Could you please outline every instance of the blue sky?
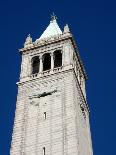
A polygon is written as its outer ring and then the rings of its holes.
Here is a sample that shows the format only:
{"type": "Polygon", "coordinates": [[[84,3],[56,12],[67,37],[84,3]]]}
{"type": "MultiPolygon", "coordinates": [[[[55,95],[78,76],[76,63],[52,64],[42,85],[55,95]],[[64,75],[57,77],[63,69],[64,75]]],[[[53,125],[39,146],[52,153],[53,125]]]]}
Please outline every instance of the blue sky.
{"type": "Polygon", "coordinates": [[[116,155],[116,111],[115,113],[116,105],[115,93],[116,81],[116,36],[116,2],[112,0],[109,1],[105,0],[99,0],[95,1],[91,0],[85,1],[87,0],[32,0],[34,1],[26,0],[15,1],[5,0],[1,0],[0,3],[0,107],[0,155],[9,155],[10,144],[13,125],[16,102],[17,89],[16,82],[18,81],[20,69],[21,57],[18,51],[18,49],[23,47],[23,44],[27,35],[30,33],[33,38],[33,40],[37,39],[48,25],[50,20],[50,15],[54,11],[58,18],[59,25],[63,30],[63,26],[68,22],[70,29],[74,36],[77,44],[79,48],[80,54],[84,64],[86,71],[88,75],[88,79],[86,84],[87,88],[87,96],[88,102],[90,109],[90,120],[92,136],[93,147],[94,155],[116,155]]]}

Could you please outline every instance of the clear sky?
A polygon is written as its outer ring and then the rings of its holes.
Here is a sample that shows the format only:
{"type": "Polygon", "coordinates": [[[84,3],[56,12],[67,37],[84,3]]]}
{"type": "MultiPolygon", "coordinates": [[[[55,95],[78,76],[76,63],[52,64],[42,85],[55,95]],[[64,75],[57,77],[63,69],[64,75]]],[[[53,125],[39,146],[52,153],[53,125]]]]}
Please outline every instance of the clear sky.
{"type": "Polygon", "coordinates": [[[105,0],[38,0],[22,0],[18,1],[14,0],[1,0],[0,3],[0,108],[0,155],[9,155],[10,144],[13,125],[15,108],[16,102],[17,88],[16,83],[18,81],[20,69],[21,57],[18,51],[18,49],[23,47],[23,44],[27,35],[30,33],[34,40],[38,38],[48,25],[50,20],[50,15],[54,11],[58,18],[59,25],[63,30],[63,26],[68,22],[70,29],[74,36],[77,44],[79,48],[80,54],[84,64],[86,71],[88,75],[87,86],[87,96],[88,102],[90,109],[90,120],[92,136],[94,155],[116,155],[116,93],[115,95],[116,89],[116,31],[116,2],[112,0],[109,1],[105,0]]]}

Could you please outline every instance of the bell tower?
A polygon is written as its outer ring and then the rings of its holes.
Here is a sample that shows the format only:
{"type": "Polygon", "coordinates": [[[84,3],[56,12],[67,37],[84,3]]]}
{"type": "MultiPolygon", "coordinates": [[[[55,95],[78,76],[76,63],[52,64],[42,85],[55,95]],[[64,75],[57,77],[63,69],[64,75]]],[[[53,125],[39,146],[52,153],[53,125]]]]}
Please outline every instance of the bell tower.
{"type": "Polygon", "coordinates": [[[48,26],[39,39],[33,42],[30,34],[26,39],[24,46],[20,51],[22,57],[21,70],[19,82],[17,82],[18,87],[18,91],[14,124],[10,154],[11,155],[93,155],[92,150],[91,138],[89,122],[89,111],[86,99],[85,82],[87,78],[81,59],[73,37],[69,29],[68,25],[64,26],[63,33],[57,23],[55,16],[52,16],[51,20],[48,26]]]}

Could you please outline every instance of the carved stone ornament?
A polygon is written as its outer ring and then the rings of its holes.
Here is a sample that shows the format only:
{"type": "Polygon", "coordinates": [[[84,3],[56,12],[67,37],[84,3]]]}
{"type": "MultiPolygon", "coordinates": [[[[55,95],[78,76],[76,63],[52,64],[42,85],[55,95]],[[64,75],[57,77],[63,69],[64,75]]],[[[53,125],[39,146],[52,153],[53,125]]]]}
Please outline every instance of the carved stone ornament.
{"type": "Polygon", "coordinates": [[[64,27],[64,33],[66,33],[70,32],[68,25],[67,23],[64,27]]]}
{"type": "Polygon", "coordinates": [[[29,35],[31,34],[29,34],[26,39],[25,44],[24,42],[24,47],[29,47],[33,45],[32,42],[33,44],[31,36],[29,35]]]}

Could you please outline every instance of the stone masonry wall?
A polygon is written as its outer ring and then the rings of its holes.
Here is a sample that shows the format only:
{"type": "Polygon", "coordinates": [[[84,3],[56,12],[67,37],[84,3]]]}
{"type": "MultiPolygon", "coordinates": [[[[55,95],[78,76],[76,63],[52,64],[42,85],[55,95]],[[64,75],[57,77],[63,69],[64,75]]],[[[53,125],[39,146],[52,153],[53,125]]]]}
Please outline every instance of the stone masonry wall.
{"type": "Polygon", "coordinates": [[[44,79],[39,79],[32,81],[19,85],[19,90],[17,100],[17,104],[15,118],[13,134],[11,151],[11,155],[29,154],[31,155],[42,154],[43,148],[44,146],[46,150],[46,155],[50,155],[73,154],[77,155],[77,139],[75,122],[73,102],[72,83],[73,79],[70,70],[69,72],[55,75],[48,77],[44,79]],[[44,93],[42,92],[53,92],[52,95],[48,95],[44,97],[37,98],[33,96],[44,93]],[[46,119],[44,119],[44,112],[46,112],[46,119]]]}

